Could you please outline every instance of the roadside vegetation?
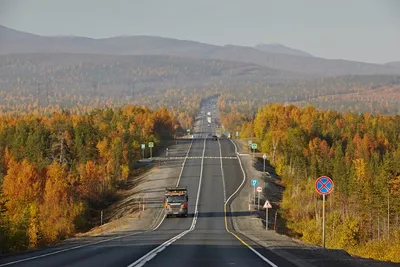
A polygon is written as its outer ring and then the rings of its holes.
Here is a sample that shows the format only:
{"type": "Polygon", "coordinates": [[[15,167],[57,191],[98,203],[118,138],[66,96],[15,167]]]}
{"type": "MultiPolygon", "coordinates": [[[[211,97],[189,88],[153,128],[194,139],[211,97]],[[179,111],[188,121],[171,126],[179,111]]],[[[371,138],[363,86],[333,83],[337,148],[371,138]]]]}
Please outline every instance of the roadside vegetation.
{"type": "Polygon", "coordinates": [[[259,108],[254,117],[239,112],[240,104],[227,109],[225,99],[220,99],[219,106],[225,123],[231,123],[232,130],[239,130],[241,138],[251,138],[258,141],[260,151],[267,154],[269,162],[274,166],[286,189],[284,193],[280,212],[286,223],[288,234],[307,242],[321,245],[322,217],[322,198],[317,194],[314,184],[317,177],[324,175],[331,177],[335,184],[334,192],[327,197],[326,239],[328,248],[342,248],[356,255],[382,260],[400,262],[400,116],[391,116],[349,113],[318,110],[311,106],[300,108],[292,105],[270,104],[259,108]]]}
{"type": "Polygon", "coordinates": [[[85,230],[93,226],[93,217],[98,215],[100,211],[114,201],[118,188],[125,185],[127,179],[133,175],[137,160],[141,158],[141,144],[153,141],[156,149],[162,140],[170,139],[180,127],[166,107],[151,111],[148,107],[127,106],[122,108],[94,109],[88,113],[72,114],[68,111],[56,112],[46,116],[40,115],[0,116],[0,254],[32,248],[57,242],[73,235],[78,231],[85,230]]]}

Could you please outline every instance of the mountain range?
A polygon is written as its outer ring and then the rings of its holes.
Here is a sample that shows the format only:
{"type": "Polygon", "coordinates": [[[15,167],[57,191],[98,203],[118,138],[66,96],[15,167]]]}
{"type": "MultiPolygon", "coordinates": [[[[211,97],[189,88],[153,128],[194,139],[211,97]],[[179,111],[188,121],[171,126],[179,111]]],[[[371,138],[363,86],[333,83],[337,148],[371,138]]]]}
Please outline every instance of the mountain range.
{"type": "Polygon", "coordinates": [[[316,77],[349,75],[400,74],[400,62],[394,62],[383,65],[343,60],[326,59],[315,57],[308,53],[278,44],[261,44],[254,47],[230,45],[221,46],[191,41],[151,36],[126,36],[97,39],[83,37],[65,36],[42,36],[23,32],[0,26],[0,54],[4,55],[11,54],[57,54],[61,53],[80,54],[125,55],[162,55],[198,59],[206,59],[241,62],[254,64],[283,71],[316,77]]]}

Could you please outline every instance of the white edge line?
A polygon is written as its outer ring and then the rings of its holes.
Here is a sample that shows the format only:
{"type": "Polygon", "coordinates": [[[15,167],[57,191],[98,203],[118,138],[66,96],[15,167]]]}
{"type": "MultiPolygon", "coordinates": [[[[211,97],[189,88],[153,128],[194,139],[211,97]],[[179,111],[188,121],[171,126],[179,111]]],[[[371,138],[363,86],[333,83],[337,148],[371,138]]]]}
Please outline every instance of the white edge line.
{"type": "Polygon", "coordinates": [[[191,227],[187,230],[184,231],[170,239],[166,241],[162,244],[158,246],[131,264],[126,267],[140,267],[144,265],[144,264],[154,258],[158,253],[162,251],[171,244],[184,236],[188,233],[194,230],[197,221],[198,213],[198,204],[201,190],[201,186],[203,173],[204,159],[206,144],[206,138],[204,138],[204,144],[202,158],[201,163],[200,176],[197,195],[195,207],[194,217],[192,221],[191,227]]]}
{"type": "Polygon", "coordinates": [[[221,170],[223,186],[224,203],[226,203],[226,190],[225,179],[223,167],[222,154],[221,146],[220,141],[218,138],[219,151],[220,153],[220,160],[221,170]]]}
{"type": "Polygon", "coordinates": [[[179,185],[183,172],[185,164],[190,152],[191,146],[192,148],[193,140],[195,139],[192,139],[188,150],[186,154],[185,158],[182,164],[182,168],[177,182],[176,185],[177,186],[179,185]]]}
{"type": "Polygon", "coordinates": [[[32,260],[49,256],[76,249],[88,246],[95,245],[106,242],[118,239],[135,235],[147,232],[148,231],[144,231],[142,232],[137,232],[130,234],[116,237],[109,239],[99,241],[92,243],[81,245],[65,249],[56,251],[49,253],[43,254],[36,256],[31,257],[11,262],[6,263],[4,264],[0,264],[0,266],[6,266],[31,260],[32,260]]]}
{"type": "MultiPolygon", "coordinates": [[[[239,162],[243,175],[243,180],[242,182],[235,192],[229,197],[225,203],[226,206],[227,204],[234,195],[241,189],[244,184],[246,180],[246,175],[239,156],[237,156],[239,162]]],[[[263,260],[273,267],[278,267],[278,266],[269,260],[249,245],[248,244],[248,248],[263,260]]],[[[230,139],[230,141],[234,144],[236,155],[237,153],[237,147],[235,143],[230,139]]]]}
{"type": "MultiPolygon", "coordinates": [[[[0,264],[0,267],[5,266],[7,266],[23,262],[45,257],[57,254],[64,252],[81,248],[92,245],[95,245],[109,241],[111,241],[125,237],[127,237],[148,232],[157,230],[163,222],[165,218],[165,216],[163,216],[163,218],[155,228],[145,231],[140,232],[136,232],[132,234],[120,236],[109,239],[103,240],[96,242],[77,246],[56,251],[49,253],[39,255],[15,261],[2,264],[0,264]]],[[[193,139],[192,139],[184,161],[182,167],[177,184],[178,187],[181,178],[186,161],[193,143],[193,139]]]]}
{"type": "Polygon", "coordinates": [[[237,194],[237,193],[243,186],[246,181],[246,175],[240,158],[237,154],[237,147],[235,143],[230,139],[229,140],[231,141],[235,148],[235,153],[239,162],[241,169],[243,173],[243,178],[242,182],[236,190],[236,191],[229,196],[225,203],[225,205],[229,202],[232,197],[237,194]]]}
{"type": "MultiPolygon", "coordinates": [[[[186,161],[190,152],[191,147],[192,147],[193,142],[193,138],[192,140],[189,147],[187,152],[186,155],[186,156],[183,163],[182,164],[182,168],[177,182],[176,187],[179,185],[181,179],[181,175],[182,176],[186,161]]],[[[161,225],[165,219],[166,217],[165,213],[163,217],[155,228],[151,229],[151,231],[156,231],[161,225]]],[[[163,211],[164,210],[160,211],[163,212],[163,211]]]]}

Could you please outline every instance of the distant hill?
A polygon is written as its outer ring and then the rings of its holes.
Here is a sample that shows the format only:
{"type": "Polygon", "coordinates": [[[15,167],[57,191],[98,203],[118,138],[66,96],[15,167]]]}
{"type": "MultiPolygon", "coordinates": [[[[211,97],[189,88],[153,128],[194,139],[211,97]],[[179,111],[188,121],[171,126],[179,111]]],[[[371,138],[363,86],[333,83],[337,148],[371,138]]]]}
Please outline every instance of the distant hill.
{"type": "Polygon", "coordinates": [[[260,44],[255,46],[256,49],[264,52],[276,54],[282,54],[300,56],[309,57],[313,57],[312,55],[303,51],[287,47],[281,44],[260,44]]]}
{"type": "Polygon", "coordinates": [[[251,47],[229,45],[225,46],[218,46],[197,42],[150,36],[133,36],[98,39],[79,37],[48,37],[25,33],[0,26],[0,54],[52,53],[93,54],[116,55],[163,55],[202,59],[217,59],[225,61],[234,61],[255,64],[288,72],[305,74],[311,76],[369,75],[380,74],[400,74],[400,67],[389,65],[383,65],[341,60],[331,60],[307,56],[297,50],[278,45],[262,45],[257,48],[251,47]],[[302,55],[293,55],[297,53],[302,55]]]}
{"type": "Polygon", "coordinates": [[[388,66],[395,67],[396,68],[400,68],[400,61],[396,61],[398,62],[391,62],[385,64],[388,66]]]}
{"type": "MultiPolygon", "coordinates": [[[[104,95],[124,94],[128,85],[134,83],[137,91],[151,93],[158,89],[173,88],[201,87],[206,86],[210,88],[221,86],[238,87],[251,83],[255,84],[276,83],[288,80],[298,80],[304,78],[299,74],[286,72],[248,63],[223,61],[219,60],[202,60],[191,58],[184,58],[161,55],[106,55],[84,54],[17,54],[12,55],[0,55],[0,62],[6,64],[0,64],[0,90],[11,92],[17,87],[21,87],[34,94],[38,83],[44,84],[50,81],[68,91],[72,90],[84,95],[94,83],[98,83],[104,95]]],[[[4,104],[0,98],[0,105],[4,104]]]]}

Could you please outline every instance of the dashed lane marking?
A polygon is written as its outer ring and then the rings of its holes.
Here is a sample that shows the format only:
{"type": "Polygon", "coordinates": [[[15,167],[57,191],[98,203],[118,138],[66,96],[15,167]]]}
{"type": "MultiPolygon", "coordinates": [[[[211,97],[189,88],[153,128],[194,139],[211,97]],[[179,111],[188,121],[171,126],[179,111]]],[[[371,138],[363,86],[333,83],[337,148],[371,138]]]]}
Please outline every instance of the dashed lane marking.
{"type": "Polygon", "coordinates": [[[192,156],[188,157],[157,157],[152,159],[157,160],[174,160],[191,159],[203,159],[201,158],[208,159],[232,159],[237,160],[237,157],[222,157],[204,156],[205,157],[199,156],[192,156]]]}

